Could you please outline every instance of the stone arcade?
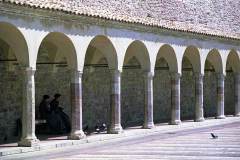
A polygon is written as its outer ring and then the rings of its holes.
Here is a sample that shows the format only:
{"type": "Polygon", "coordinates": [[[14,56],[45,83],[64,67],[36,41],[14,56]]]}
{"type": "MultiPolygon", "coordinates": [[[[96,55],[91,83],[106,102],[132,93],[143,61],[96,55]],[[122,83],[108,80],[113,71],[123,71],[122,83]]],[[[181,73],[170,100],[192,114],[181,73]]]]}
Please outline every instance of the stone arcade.
{"type": "Polygon", "coordinates": [[[82,128],[84,123],[92,126],[98,122],[106,122],[109,127],[108,133],[120,134],[125,127],[141,125],[145,128],[150,129],[154,127],[154,123],[165,122],[176,125],[180,124],[182,120],[193,119],[197,122],[204,121],[204,117],[215,117],[221,119],[228,115],[240,116],[240,47],[239,4],[233,0],[227,4],[222,1],[214,7],[214,3],[200,4],[196,1],[181,1],[175,0],[158,2],[153,0],[135,2],[131,0],[125,2],[119,1],[110,2],[106,0],[92,2],[81,0],[62,1],[34,0],[0,0],[0,81],[1,85],[0,128],[1,143],[10,139],[14,139],[15,125],[16,120],[20,118],[22,122],[22,130],[21,139],[16,140],[20,146],[32,146],[37,145],[39,141],[35,133],[35,123],[38,113],[38,105],[43,94],[52,95],[57,92],[62,94],[61,104],[71,118],[72,130],[68,137],[70,139],[80,139],[85,137],[82,128]],[[236,4],[237,8],[228,10],[236,4]]]}

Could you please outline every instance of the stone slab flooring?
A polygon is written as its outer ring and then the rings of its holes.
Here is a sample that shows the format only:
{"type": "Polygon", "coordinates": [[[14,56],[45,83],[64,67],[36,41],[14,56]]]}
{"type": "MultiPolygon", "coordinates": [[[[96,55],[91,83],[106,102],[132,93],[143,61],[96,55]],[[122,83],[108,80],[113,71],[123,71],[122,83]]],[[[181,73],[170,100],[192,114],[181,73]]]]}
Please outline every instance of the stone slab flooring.
{"type": "MultiPolygon", "coordinates": [[[[103,141],[71,147],[47,150],[11,156],[5,156],[0,158],[7,160],[14,159],[29,160],[31,159],[38,160],[42,159],[59,160],[130,160],[138,159],[139,160],[161,159],[186,160],[190,159],[219,160],[240,160],[240,118],[230,117],[228,119],[222,120],[207,120],[202,123],[187,122],[180,125],[182,126],[173,126],[165,125],[156,127],[154,133],[150,134],[145,134],[142,136],[134,136],[103,141]],[[220,137],[217,139],[212,139],[210,133],[212,132],[220,137]],[[157,132],[157,128],[161,128],[162,129],[157,132]],[[207,126],[207,122],[209,122],[207,126]]],[[[130,132],[136,133],[141,129],[132,130],[126,132],[130,132]]]]}

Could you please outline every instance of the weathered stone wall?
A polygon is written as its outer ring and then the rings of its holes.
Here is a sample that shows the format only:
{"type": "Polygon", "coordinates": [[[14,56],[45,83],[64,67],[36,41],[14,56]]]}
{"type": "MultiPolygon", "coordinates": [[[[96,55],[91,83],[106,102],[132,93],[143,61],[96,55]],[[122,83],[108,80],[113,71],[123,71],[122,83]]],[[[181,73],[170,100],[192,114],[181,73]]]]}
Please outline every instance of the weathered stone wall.
{"type": "MultiPolygon", "coordinates": [[[[83,77],[83,123],[93,127],[98,123],[109,123],[110,93],[110,72],[108,67],[85,67],[83,77]]],[[[1,63],[0,64],[1,71],[0,86],[0,91],[3,93],[0,99],[0,143],[3,143],[7,134],[7,140],[20,138],[14,135],[16,127],[16,119],[21,118],[22,102],[22,80],[20,69],[18,65],[10,67],[9,63],[1,63]]],[[[123,127],[142,125],[144,118],[144,82],[143,73],[137,61],[133,59],[129,61],[128,65],[136,66],[136,68],[131,68],[131,67],[124,69],[121,75],[121,107],[122,123],[123,127]]],[[[48,94],[52,96],[56,93],[61,93],[60,105],[64,107],[64,111],[70,116],[71,111],[70,96],[70,85],[71,73],[67,66],[44,64],[38,65],[35,75],[36,91],[36,110],[37,110],[43,94],[48,94]]],[[[171,117],[171,88],[170,79],[171,79],[167,64],[160,65],[156,67],[163,67],[163,69],[156,69],[153,83],[154,99],[154,122],[156,123],[169,121],[171,117]]],[[[195,84],[192,71],[183,71],[181,79],[181,119],[194,119],[195,91],[195,84]]],[[[205,117],[216,115],[216,76],[214,72],[206,72],[204,79],[204,107],[205,117]]],[[[234,92],[233,73],[227,73],[225,81],[225,114],[234,114],[234,92]]]]}
{"type": "Polygon", "coordinates": [[[22,110],[22,83],[20,71],[17,69],[14,71],[8,71],[3,69],[5,64],[0,63],[1,72],[0,73],[0,90],[2,94],[1,93],[0,104],[1,104],[0,109],[0,143],[4,143],[12,141],[17,141],[19,138],[19,134],[17,137],[16,126],[16,120],[20,118],[21,118],[22,110]]]}
{"type": "Polygon", "coordinates": [[[204,78],[203,81],[203,98],[204,116],[207,117],[215,117],[217,113],[217,80],[215,72],[205,72],[204,78]]]}
{"type": "Polygon", "coordinates": [[[121,98],[122,96],[121,102],[122,112],[122,123],[123,127],[131,126],[142,125],[144,120],[144,80],[143,73],[141,69],[124,69],[122,75],[121,98]]]}
{"type": "Polygon", "coordinates": [[[89,126],[92,130],[94,126],[98,123],[105,123],[109,124],[109,120],[110,98],[110,72],[108,68],[109,67],[86,67],[84,68],[83,77],[83,124],[89,126]]]}
{"type": "Polygon", "coordinates": [[[36,106],[37,116],[39,109],[39,105],[42,99],[42,96],[46,94],[52,97],[50,98],[53,99],[54,94],[59,93],[62,95],[59,100],[60,104],[59,106],[64,108],[64,112],[66,112],[71,117],[71,113],[70,91],[71,74],[70,71],[67,67],[56,67],[54,71],[53,72],[53,67],[54,66],[46,64],[48,65],[39,65],[37,68],[35,75],[35,82],[36,92],[35,96],[36,100],[36,106]]]}
{"type": "Polygon", "coordinates": [[[181,90],[180,102],[181,116],[181,120],[190,119],[194,119],[195,113],[195,81],[194,76],[192,71],[182,71],[181,82],[180,86],[181,90]]]}
{"type": "Polygon", "coordinates": [[[235,105],[234,107],[235,102],[234,104],[235,99],[233,98],[235,98],[234,91],[235,91],[234,86],[235,88],[234,81],[234,73],[232,72],[227,72],[225,79],[225,89],[224,87],[225,91],[225,114],[228,115],[234,115],[235,111],[235,105]]]}
{"type": "Polygon", "coordinates": [[[171,118],[171,79],[170,74],[168,70],[155,70],[155,72],[153,84],[153,95],[154,93],[153,102],[154,106],[153,107],[154,121],[155,123],[164,122],[169,122],[171,118]]]}
{"type": "MultiPolygon", "coordinates": [[[[19,66],[16,61],[11,62],[9,61],[1,61],[0,64],[0,90],[1,94],[0,103],[0,143],[6,143],[12,141],[17,141],[19,138],[19,134],[16,130],[16,120],[20,118],[21,118],[22,104],[22,82],[21,71],[19,66]]],[[[15,59],[13,55],[13,58],[9,56],[9,46],[5,43],[2,41],[0,41],[0,59],[3,60],[11,59],[15,59]]]]}

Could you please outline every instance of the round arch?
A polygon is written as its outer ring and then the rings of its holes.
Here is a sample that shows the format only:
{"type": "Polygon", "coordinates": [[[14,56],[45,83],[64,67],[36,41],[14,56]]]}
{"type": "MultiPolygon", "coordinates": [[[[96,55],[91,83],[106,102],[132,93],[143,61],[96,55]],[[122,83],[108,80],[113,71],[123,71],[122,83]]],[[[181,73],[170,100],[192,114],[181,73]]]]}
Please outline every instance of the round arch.
{"type": "Polygon", "coordinates": [[[0,39],[4,40],[12,49],[17,59],[22,66],[29,66],[29,57],[28,46],[24,36],[19,29],[15,26],[9,23],[4,22],[0,22],[0,39]]]}
{"type": "Polygon", "coordinates": [[[128,47],[126,51],[124,59],[124,63],[126,64],[131,58],[136,57],[136,58],[139,62],[141,66],[141,68],[145,71],[150,71],[150,62],[149,53],[144,43],[138,40],[136,40],[132,42],[128,47]]]}
{"type": "Polygon", "coordinates": [[[186,47],[184,54],[182,58],[181,63],[183,66],[183,60],[185,56],[190,62],[193,68],[193,71],[196,72],[200,73],[201,71],[201,67],[200,54],[198,48],[194,46],[190,46],[186,47]]]}
{"type": "Polygon", "coordinates": [[[206,62],[209,61],[213,66],[216,73],[223,73],[223,64],[221,56],[218,50],[216,49],[212,49],[208,54],[206,59],[205,62],[205,68],[206,66],[206,62]]]}
{"type": "Polygon", "coordinates": [[[238,53],[234,50],[232,48],[229,53],[226,60],[226,74],[224,86],[224,92],[225,92],[224,96],[225,110],[225,114],[228,115],[237,115],[239,111],[238,106],[239,106],[237,102],[238,102],[238,96],[239,98],[238,89],[238,82],[240,70],[240,61],[238,53]]]}
{"type": "Polygon", "coordinates": [[[178,68],[176,55],[174,50],[170,45],[166,44],[165,44],[161,46],[158,52],[155,64],[156,65],[157,60],[161,58],[164,58],[167,62],[169,67],[169,71],[172,72],[178,72],[178,68]]]}
{"type": "Polygon", "coordinates": [[[85,64],[87,60],[87,63],[93,63],[93,64],[98,62],[101,58],[105,57],[106,58],[108,63],[109,69],[114,69],[118,68],[118,60],[116,51],[114,46],[111,41],[107,36],[101,35],[97,35],[91,40],[87,48],[86,54],[85,57],[85,64]],[[87,55],[91,55],[88,57],[87,59],[87,55]]]}
{"type": "Polygon", "coordinates": [[[240,73],[240,59],[238,54],[235,50],[231,50],[229,53],[227,58],[226,69],[230,69],[227,67],[232,67],[230,68],[234,71],[232,72],[239,73],[240,73]]]}
{"type": "MultiPolygon", "coordinates": [[[[46,35],[41,42],[39,47],[38,49],[38,53],[39,55],[39,51],[42,45],[51,46],[55,53],[50,56],[50,58],[52,61],[56,60],[58,55],[65,56],[68,66],[72,69],[76,69],[78,65],[76,51],[74,46],[71,40],[68,36],[63,33],[57,32],[51,32],[46,35]]],[[[38,54],[37,58],[39,56],[38,54]]]]}

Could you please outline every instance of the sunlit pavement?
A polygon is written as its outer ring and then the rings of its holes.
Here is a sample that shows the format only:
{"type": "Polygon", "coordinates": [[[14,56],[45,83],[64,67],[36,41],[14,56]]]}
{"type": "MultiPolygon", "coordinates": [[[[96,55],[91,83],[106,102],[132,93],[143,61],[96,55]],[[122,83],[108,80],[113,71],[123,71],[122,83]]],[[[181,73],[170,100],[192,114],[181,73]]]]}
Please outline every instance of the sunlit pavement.
{"type": "MultiPolygon", "coordinates": [[[[10,156],[0,157],[0,159],[11,159],[38,160],[42,159],[63,160],[107,160],[111,159],[118,160],[131,160],[136,159],[140,160],[161,159],[185,160],[191,159],[222,160],[240,160],[240,118],[239,121],[230,122],[223,124],[219,123],[215,126],[193,127],[187,127],[184,129],[178,129],[162,132],[158,132],[154,134],[145,135],[141,137],[124,138],[112,141],[101,141],[97,143],[87,144],[65,148],[54,149],[16,155],[10,156]],[[212,132],[219,137],[216,139],[212,139],[210,133],[212,132]]],[[[220,120],[211,120],[219,122],[220,120]]],[[[194,123],[193,121],[188,123],[194,123]]]]}

